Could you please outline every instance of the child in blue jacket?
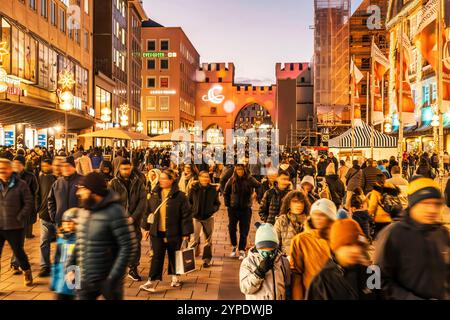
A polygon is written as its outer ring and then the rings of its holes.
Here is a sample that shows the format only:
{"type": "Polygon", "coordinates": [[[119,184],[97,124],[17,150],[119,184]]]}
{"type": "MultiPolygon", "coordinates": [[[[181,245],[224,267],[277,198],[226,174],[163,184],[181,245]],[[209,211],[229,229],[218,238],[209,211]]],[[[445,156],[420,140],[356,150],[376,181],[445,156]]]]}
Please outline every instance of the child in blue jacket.
{"type": "Polygon", "coordinates": [[[62,219],[62,223],[56,244],[57,244],[54,261],[51,272],[51,280],[50,289],[57,294],[56,298],[59,300],[73,300],[75,297],[75,290],[70,288],[67,283],[65,278],[66,272],[66,263],[75,248],[76,236],[76,219],[79,208],[73,208],[64,212],[62,219]]]}

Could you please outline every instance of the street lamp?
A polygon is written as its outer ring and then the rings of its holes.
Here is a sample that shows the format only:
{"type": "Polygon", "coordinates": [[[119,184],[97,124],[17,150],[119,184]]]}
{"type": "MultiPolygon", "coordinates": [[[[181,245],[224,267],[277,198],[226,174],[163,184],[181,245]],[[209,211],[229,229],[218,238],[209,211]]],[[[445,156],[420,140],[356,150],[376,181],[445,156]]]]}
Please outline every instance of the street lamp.
{"type": "Polygon", "coordinates": [[[129,109],[128,105],[124,103],[125,104],[120,105],[119,110],[121,114],[120,119],[120,125],[123,127],[127,127],[129,123],[128,122],[128,115],[129,109]]]}
{"type": "Polygon", "coordinates": [[[59,92],[59,98],[60,100],[59,105],[60,109],[64,110],[65,120],[65,127],[64,131],[65,137],[65,149],[67,156],[69,151],[68,146],[68,117],[67,112],[72,110],[74,106],[74,96],[71,91],[75,82],[73,73],[67,70],[60,73],[59,78],[58,84],[60,84],[59,92]]]}

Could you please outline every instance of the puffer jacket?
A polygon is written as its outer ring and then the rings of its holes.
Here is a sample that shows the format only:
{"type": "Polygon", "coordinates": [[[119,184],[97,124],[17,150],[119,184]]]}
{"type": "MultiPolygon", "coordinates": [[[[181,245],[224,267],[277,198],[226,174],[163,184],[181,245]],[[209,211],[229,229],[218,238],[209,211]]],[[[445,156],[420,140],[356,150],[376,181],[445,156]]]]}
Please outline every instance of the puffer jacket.
{"type": "Polygon", "coordinates": [[[328,241],[320,236],[319,230],[313,228],[310,218],[305,224],[305,230],[301,233],[297,235],[292,239],[290,253],[290,263],[292,274],[292,296],[293,300],[302,300],[305,298],[306,292],[312,280],[321,270],[331,256],[331,252],[328,241]]]}
{"type": "Polygon", "coordinates": [[[275,186],[266,192],[263,197],[261,203],[259,210],[259,215],[262,221],[274,225],[276,217],[279,215],[283,198],[292,190],[289,187],[284,190],[280,190],[276,184],[275,186]]]}
{"type": "Polygon", "coordinates": [[[124,181],[120,174],[118,175],[110,181],[109,186],[115,192],[120,195],[121,203],[124,208],[128,216],[132,217],[134,221],[136,226],[140,226],[142,218],[146,210],[147,204],[146,193],[145,186],[140,179],[136,174],[132,173],[130,177],[130,191],[128,192],[124,181]]]}
{"type": "Polygon", "coordinates": [[[188,197],[190,205],[192,209],[193,217],[198,220],[205,220],[211,217],[215,213],[219,210],[220,206],[219,194],[217,188],[210,184],[205,187],[201,186],[200,183],[196,182],[192,186],[189,191],[188,197]]]}
{"type": "MultiPolygon", "coordinates": [[[[179,190],[178,185],[174,183],[167,197],[169,198],[165,205],[167,206],[166,211],[166,237],[168,238],[177,239],[183,236],[188,236],[194,232],[193,228],[192,213],[187,196],[179,190]]],[[[158,185],[151,194],[148,203],[148,209],[142,222],[142,226],[145,230],[150,231],[151,236],[157,237],[158,233],[160,210],[157,211],[154,218],[155,223],[150,225],[147,221],[149,214],[154,212],[162,202],[161,194],[162,188],[158,185]]]]}
{"type": "Polygon", "coordinates": [[[246,209],[251,208],[252,204],[252,196],[254,189],[259,188],[261,184],[252,176],[248,175],[243,176],[242,178],[238,178],[236,174],[236,183],[233,176],[227,183],[224,190],[224,198],[225,206],[230,208],[237,209],[246,209]]]}
{"type": "Polygon", "coordinates": [[[327,263],[317,276],[313,279],[307,292],[307,300],[375,300],[379,297],[377,289],[372,290],[367,287],[367,282],[371,274],[367,272],[367,267],[359,264],[346,268],[341,267],[332,257],[327,263]]]}
{"type": "Polygon", "coordinates": [[[275,222],[274,228],[278,237],[281,251],[289,256],[290,254],[290,249],[292,240],[295,236],[303,231],[304,227],[304,223],[308,217],[304,214],[301,214],[299,218],[300,220],[294,223],[292,218],[293,214],[287,213],[289,214],[283,214],[278,216],[275,222]]]}
{"type": "Polygon", "coordinates": [[[383,187],[376,184],[370,194],[368,211],[370,216],[372,217],[375,223],[389,223],[393,221],[392,217],[389,213],[385,211],[382,205],[383,194],[386,193],[390,194],[394,196],[399,195],[400,193],[399,189],[390,183],[386,182],[383,187]]]}
{"type": "Polygon", "coordinates": [[[258,203],[261,203],[263,197],[266,192],[267,191],[274,187],[275,182],[270,182],[266,176],[265,178],[263,178],[261,182],[261,186],[258,190],[257,195],[257,199],[258,203]]]}
{"type": "Polygon", "coordinates": [[[363,168],[362,181],[362,187],[365,194],[367,194],[374,189],[373,188],[373,187],[376,183],[377,179],[377,175],[382,173],[378,168],[372,167],[368,167],[364,169],[363,168]]]}
{"type": "Polygon", "coordinates": [[[443,224],[426,225],[420,224],[411,218],[408,210],[406,210],[402,221],[394,223],[387,227],[380,233],[376,247],[374,264],[379,266],[381,270],[381,284],[385,299],[392,300],[426,300],[431,299],[450,300],[450,257],[449,253],[450,243],[449,231],[443,224]]]}
{"type": "Polygon", "coordinates": [[[81,277],[81,287],[86,291],[98,289],[101,282],[106,280],[111,284],[117,284],[121,282],[125,276],[127,267],[134,258],[137,253],[137,241],[134,234],[134,230],[132,225],[128,224],[127,217],[121,204],[119,195],[109,189],[106,197],[89,211],[85,210],[80,210],[77,226],[77,238],[74,251],[70,258],[67,262],[66,267],[73,265],[80,267],[81,277]]]}
{"type": "Polygon", "coordinates": [[[34,224],[37,220],[37,210],[39,206],[38,200],[38,196],[39,186],[36,176],[32,173],[25,170],[19,174],[20,179],[24,180],[28,186],[33,199],[33,207],[28,219],[27,224],[29,225],[34,224]]]}
{"type": "Polygon", "coordinates": [[[78,199],[76,195],[78,185],[81,181],[82,177],[76,173],[71,176],[67,177],[61,177],[56,180],[51,189],[50,193],[48,197],[48,206],[49,216],[52,222],[60,226],[63,213],[67,210],[71,208],[78,207],[78,199]]]}
{"type": "Polygon", "coordinates": [[[255,248],[252,248],[245,259],[241,263],[239,276],[240,282],[240,290],[246,296],[246,300],[286,300],[286,287],[285,282],[290,276],[290,271],[283,259],[286,259],[280,252],[275,259],[273,270],[267,272],[264,279],[262,279],[255,274],[256,269],[263,260],[262,256],[258,252],[255,248]]]}
{"type": "Polygon", "coordinates": [[[34,204],[32,195],[25,181],[19,178],[14,172],[6,187],[0,181],[0,230],[8,230],[23,229],[31,214],[32,213],[34,204]]]}

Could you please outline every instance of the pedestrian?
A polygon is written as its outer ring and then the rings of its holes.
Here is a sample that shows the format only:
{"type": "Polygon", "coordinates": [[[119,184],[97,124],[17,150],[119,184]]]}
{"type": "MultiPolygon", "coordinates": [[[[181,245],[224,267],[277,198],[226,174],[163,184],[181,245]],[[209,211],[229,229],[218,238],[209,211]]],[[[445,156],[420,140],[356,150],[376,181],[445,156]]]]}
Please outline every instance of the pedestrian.
{"type": "MultiPolygon", "coordinates": [[[[39,186],[35,174],[29,171],[25,170],[25,158],[22,156],[16,156],[13,160],[12,164],[13,168],[13,171],[17,173],[20,179],[24,180],[27,184],[30,190],[33,200],[34,205],[30,217],[29,215],[30,220],[26,222],[25,233],[25,237],[28,239],[34,238],[32,231],[33,225],[37,220],[37,210],[38,206],[37,194],[39,186]]],[[[17,264],[15,261],[14,265],[17,266],[17,264]]]]}
{"type": "Polygon", "coordinates": [[[83,176],[93,172],[93,169],[91,160],[88,155],[88,154],[85,150],[82,154],[82,156],[77,159],[76,160],[76,166],[77,172],[78,174],[83,176]]]}
{"type": "Polygon", "coordinates": [[[283,199],[279,215],[276,220],[274,226],[278,238],[280,249],[285,254],[289,256],[292,239],[304,230],[304,224],[309,214],[310,208],[310,202],[303,192],[297,191],[290,191],[283,199]]]}
{"type": "Polygon", "coordinates": [[[335,172],[338,172],[339,167],[339,163],[337,159],[334,155],[333,152],[330,152],[328,156],[327,162],[329,163],[333,163],[334,164],[334,168],[335,172]]]}
{"type": "Polygon", "coordinates": [[[293,300],[302,300],[306,297],[306,292],[313,278],[318,274],[329,259],[331,255],[329,244],[329,230],[332,224],[336,219],[337,210],[335,205],[331,200],[325,199],[320,199],[311,206],[310,217],[306,222],[304,226],[305,230],[293,238],[290,250],[290,265],[292,273],[292,296],[293,300]]]}
{"type": "Polygon", "coordinates": [[[440,221],[440,216],[443,204],[443,200],[438,183],[428,178],[420,177],[410,182],[408,189],[408,207],[405,211],[402,221],[393,224],[385,229],[379,236],[375,250],[375,264],[381,268],[381,282],[385,300],[450,300],[450,267],[449,254],[450,242],[449,231],[440,221]]]}
{"type": "Polygon", "coordinates": [[[119,170],[120,163],[125,159],[123,156],[123,152],[122,150],[118,150],[116,153],[116,155],[112,161],[113,173],[114,178],[117,174],[119,170]]]}
{"type": "Polygon", "coordinates": [[[120,201],[126,213],[129,224],[133,225],[133,229],[135,233],[134,237],[136,238],[137,246],[137,253],[134,260],[130,262],[128,277],[135,281],[142,281],[137,268],[139,265],[141,254],[141,245],[142,235],[140,226],[147,207],[147,194],[145,188],[145,186],[133,170],[131,163],[128,159],[124,159],[120,164],[118,174],[109,182],[109,188],[116,192],[120,197],[120,201]]]}
{"type": "Polygon", "coordinates": [[[325,156],[322,155],[319,159],[319,163],[317,165],[317,176],[320,177],[325,177],[326,173],[326,169],[329,163],[325,157],[325,156]]]}
{"type": "Polygon", "coordinates": [[[108,183],[114,178],[113,173],[113,167],[111,162],[107,160],[103,160],[100,166],[100,173],[105,181],[107,183],[108,183]]]}
{"type": "Polygon", "coordinates": [[[433,174],[432,169],[426,157],[422,157],[420,160],[419,165],[417,169],[416,174],[426,178],[434,179],[436,177],[434,173],[433,174]]]}
{"type": "Polygon", "coordinates": [[[178,186],[180,191],[184,192],[187,196],[190,188],[194,182],[198,180],[196,172],[194,168],[191,164],[185,164],[183,168],[183,171],[179,179],[178,186]]]}
{"type": "Polygon", "coordinates": [[[315,193],[315,181],[313,177],[311,176],[304,176],[300,184],[300,191],[303,192],[308,199],[310,203],[313,203],[319,200],[319,196],[315,193]]]}
{"type": "Polygon", "coordinates": [[[52,172],[56,179],[57,179],[62,176],[62,165],[65,160],[65,158],[60,156],[56,156],[53,158],[52,165],[52,172]]]}
{"type": "Polygon", "coordinates": [[[383,161],[378,161],[377,163],[377,167],[386,177],[386,179],[390,179],[391,178],[390,171],[387,170],[385,166],[383,161]]]}
{"type": "Polygon", "coordinates": [[[266,192],[267,191],[274,187],[275,184],[278,176],[278,170],[274,168],[269,168],[267,171],[267,175],[262,179],[261,184],[262,184],[257,193],[257,200],[260,205],[262,200],[266,192]]]}
{"type": "Polygon", "coordinates": [[[379,174],[377,178],[377,183],[374,185],[373,190],[370,194],[369,199],[369,204],[368,208],[369,214],[375,222],[374,231],[375,236],[384,228],[388,225],[393,222],[393,218],[395,218],[401,213],[402,209],[400,198],[399,200],[400,191],[397,187],[387,182],[384,174],[379,174]]]}
{"type": "Polygon", "coordinates": [[[343,199],[345,195],[345,187],[343,183],[340,179],[338,175],[336,174],[335,167],[334,163],[331,162],[327,167],[325,180],[328,186],[329,191],[330,193],[331,199],[335,204],[338,209],[342,205],[343,199]]]}
{"type": "MultiPolygon", "coordinates": [[[[94,300],[101,296],[108,300],[123,300],[123,286],[127,268],[134,259],[137,253],[137,245],[133,226],[128,222],[128,218],[120,201],[120,196],[112,190],[108,189],[106,183],[101,175],[97,173],[91,173],[81,179],[77,192],[81,207],[87,211],[81,211],[78,219],[75,249],[65,267],[74,266],[80,267],[80,288],[77,292],[77,299],[82,300],[94,300]]],[[[75,279],[75,272],[70,272],[66,278],[71,284],[75,279]]]]}
{"type": "Polygon", "coordinates": [[[93,152],[89,156],[91,160],[92,168],[95,172],[99,172],[101,164],[102,164],[103,160],[103,158],[101,150],[97,147],[95,147],[93,152]]]}
{"type": "Polygon", "coordinates": [[[76,171],[74,158],[70,156],[64,159],[62,165],[62,176],[56,180],[51,189],[48,198],[48,210],[51,221],[58,227],[60,227],[63,213],[70,208],[78,207],[78,199],[76,195],[77,188],[82,178],[76,171]]]}
{"type": "Polygon", "coordinates": [[[449,173],[450,171],[450,156],[448,152],[446,151],[444,154],[443,160],[444,166],[444,172],[449,173]]]}
{"type": "Polygon", "coordinates": [[[51,276],[50,289],[56,293],[56,300],[75,300],[75,290],[69,287],[66,281],[67,266],[66,265],[68,260],[73,253],[76,243],[76,222],[79,210],[78,208],[72,208],[63,213],[62,224],[58,234],[58,238],[56,242],[56,249],[54,258],[54,262],[51,269],[51,276]]]}
{"type": "Polygon", "coordinates": [[[290,277],[289,262],[279,249],[278,239],[272,224],[263,223],[258,226],[255,238],[255,246],[249,250],[249,255],[241,262],[239,278],[241,292],[246,295],[246,300],[286,300],[289,292],[290,282],[290,277]]]}
{"type": "Polygon", "coordinates": [[[300,168],[300,178],[302,181],[305,176],[309,176],[314,177],[316,174],[316,169],[312,163],[311,160],[307,159],[306,158],[303,162],[303,163],[300,168]]]}
{"type": "MultiPolygon", "coordinates": [[[[26,223],[33,210],[34,202],[30,191],[25,181],[19,178],[18,174],[13,171],[12,164],[10,160],[4,158],[0,158],[0,260],[5,241],[8,242],[24,276],[24,281],[26,286],[32,286],[33,282],[31,269],[28,258],[24,250],[24,236],[26,223]]],[[[14,274],[16,269],[12,269],[14,274]]]]}
{"type": "Polygon", "coordinates": [[[220,203],[218,189],[217,187],[212,185],[209,173],[203,170],[199,175],[199,181],[193,184],[188,194],[189,203],[192,209],[193,218],[194,232],[189,246],[196,249],[197,253],[200,247],[200,237],[202,232],[205,237],[205,244],[203,248],[203,254],[202,258],[203,262],[203,268],[207,268],[210,267],[212,258],[212,237],[214,229],[214,214],[220,209],[220,203]]]}
{"type": "Polygon", "coordinates": [[[375,166],[377,166],[377,162],[371,159],[367,159],[367,166],[366,168],[362,170],[362,188],[364,192],[366,195],[373,190],[373,188],[377,181],[377,176],[381,173],[382,175],[382,172],[375,166]]]}
{"type": "Polygon", "coordinates": [[[378,290],[369,288],[367,284],[371,275],[368,271],[369,262],[365,258],[367,254],[366,249],[368,243],[359,225],[354,221],[350,219],[343,219],[335,222],[332,226],[330,232],[330,247],[333,254],[327,263],[317,276],[313,279],[307,292],[307,300],[377,300],[378,296],[378,290]]]}
{"type": "Polygon", "coordinates": [[[363,174],[358,160],[353,160],[353,164],[352,168],[350,168],[346,175],[346,191],[347,189],[346,197],[345,208],[350,208],[350,200],[354,192],[357,188],[363,188],[362,184],[363,174]]]}
{"type": "Polygon", "coordinates": [[[224,191],[224,201],[228,211],[229,224],[228,228],[232,247],[231,257],[236,257],[236,250],[239,250],[239,259],[242,260],[245,258],[245,253],[252,214],[252,196],[256,188],[260,187],[261,184],[245,170],[244,165],[240,164],[237,164],[234,169],[234,173],[226,185],[224,191]],[[236,233],[238,223],[240,236],[238,246],[236,233]]]}
{"type": "Polygon", "coordinates": [[[158,169],[150,169],[147,175],[147,192],[150,193],[157,187],[159,183],[159,179],[161,174],[161,171],[158,169]]]}
{"type": "Polygon", "coordinates": [[[373,220],[369,214],[368,209],[367,211],[367,206],[361,197],[361,196],[356,193],[351,196],[350,202],[350,208],[351,218],[359,224],[365,235],[368,240],[372,242],[373,236],[373,227],[374,225],[373,220]]]}
{"type": "Polygon", "coordinates": [[[39,207],[38,208],[38,216],[40,219],[40,226],[41,230],[40,235],[40,268],[39,277],[49,277],[51,269],[50,254],[50,243],[56,239],[56,229],[51,220],[48,209],[48,197],[52,187],[57,178],[52,171],[52,163],[50,159],[44,159],[41,163],[41,171],[38,178],[39,185],[38,200],[39,207]]]}
{"type": "Polygon", "coordinates": [[[270,190],[266,191],[261,201],[261,204],[259,210],[259,215],[262,221],[274,225],[276,217],[279,215],[282,201],[286,194],[292,190],[289,172],[281,170],[278,174],[278,176],[274,185],[270,190]]]}
{"type": "Polygon", "coordinates": [[[348,167],[347,166],[345,161],[344,160],[340,160],[340,166],[337,173],[340,179],[345,186],[346,184],[346,176],[350,168],[348,167]]]}
{"type": "Polygon", "coordinates": [[[182,241],[187,242],[194,231],[192,219],[192,212],[186,195],[179,190],[174,171],[171,169],[164,169],[160,176],[159,185],[152,191],[149,202],[149,207],[143,221],[143,228],[148,231],[151,238],[151,245],[153,249],[153,257],[151,263],[149,276],[148,280],[145,284],[140,286],[141,289],[150,292],[156,292],[157,281],[162,281],[162,276],[165,256],[167,251],[169,263],[168,266],[168,274],[172,276],[171,283],[171,287],[177,287],[181,286],[181,282],[176,274],[175,265],[175,252],[181,249],[182,241]]]}

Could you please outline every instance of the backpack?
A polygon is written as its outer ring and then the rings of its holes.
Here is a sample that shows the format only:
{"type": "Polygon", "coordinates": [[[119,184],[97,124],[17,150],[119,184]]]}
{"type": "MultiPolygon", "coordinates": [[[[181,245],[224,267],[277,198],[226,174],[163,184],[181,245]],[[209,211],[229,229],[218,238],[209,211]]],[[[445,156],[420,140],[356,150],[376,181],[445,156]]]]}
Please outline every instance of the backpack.
{"type": "Polygon", "coordinates": [[[401,200],[399,196],[399,192],[396,196],[391,193],[387,192],[383,192],[381,201],[380,205],[383,209],[386,212],[393,218],[397,217],[402,211],[403,210],[403,206],[401,200]]]}

